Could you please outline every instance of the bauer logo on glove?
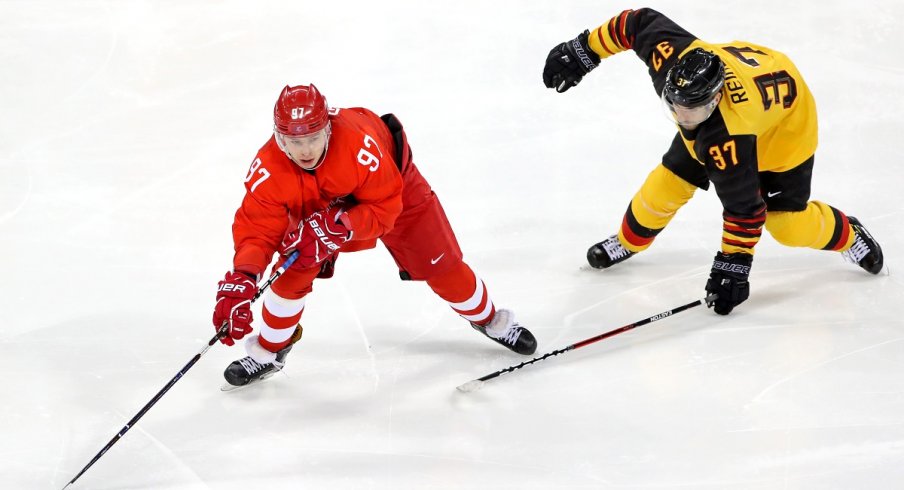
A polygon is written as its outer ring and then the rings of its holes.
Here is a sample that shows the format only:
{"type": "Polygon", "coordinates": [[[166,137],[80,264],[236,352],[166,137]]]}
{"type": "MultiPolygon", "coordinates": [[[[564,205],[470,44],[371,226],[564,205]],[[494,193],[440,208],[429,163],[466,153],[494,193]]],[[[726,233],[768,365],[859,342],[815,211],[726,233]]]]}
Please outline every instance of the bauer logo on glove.
{"type": "Polygon", "coordinates": [[[317,266],[339,250],[343,244],[351,240],[352,232],[343,222],[344,209],[339,208],[330,208],[310,214],[308,218],[302,221],[298,229],[293,230],[286,234],[278,251],[284,255],[288,255],[295,251],[299,252],[298,258],[291,268],[298,269],[307,269],[317,266]]]}
{"type": "Polygon", "coordinates": [[[219,286],[218,291],[227,292],[233,291],[238,293],[242,293],[246,291],[246,286],[242,284],[238,284],[226,283],[221,281],[219,286]]]}
{"type": "Polygon", "coordinates": [[[750,285],[748,279],[752,263],[752,255],[741,253],[726,254],[719,251],[715,256],[709,277],[706,284],[705,289],[708,294],[718,296],[708,305],[713,307],[716,314],[727,315],[736,307],[748,299],[750,291],[750,285]]]}
{"type": "Polygon", "coordinates": [[[750,271],[750,267],[742,264],[734,264],[727,262],[716,260],[714,263],[712,268],[715,270],[721,270],[727,272],[732,272],[745,275],[749,275],[750,271]]]}
{"type": "Polygon", "coordinates": [[[310,226],[312,230],[317,236],[322,244],[325,245],[330,252],[333,252],[339,249],[339,246],[334,243],[330,238],[330,237],[321,227],[318,221],[309,219],[306,223],[310,226]]]}

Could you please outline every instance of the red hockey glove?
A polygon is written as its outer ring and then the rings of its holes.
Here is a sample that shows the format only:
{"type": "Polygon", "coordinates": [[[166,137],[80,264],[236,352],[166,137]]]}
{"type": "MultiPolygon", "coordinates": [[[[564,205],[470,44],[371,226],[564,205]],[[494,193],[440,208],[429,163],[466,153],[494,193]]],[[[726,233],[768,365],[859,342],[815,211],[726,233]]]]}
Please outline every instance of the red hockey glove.
{"type": "Polygon", "coordinates": [[[223,279],[218,283],[217,300],[213,316],[213,323],[217,332],[225,321],[229,323],[228,334],[219,340],[226,345],[234,345],[234,341],[242,338],[252,332],[251,322],[253,321],[253,316],[250,308],[251,300],[258,291],[258,287],[253,277],[246,273],[235,271],[228,271],[223,279]]]}
{"type": "Polygon", "coordinates": [[[297,230],[292,231],[286,234],[280,247],[279,252],[284,255],[288,255],[297,250],[300,254],[291,268],[307,269],[318,265],[336,252],[345,243],[350,239],[352,233],[342,221],[341,216],[345,213],[341,208],[337,207],[314,213],[302,222],[297,230]]]}

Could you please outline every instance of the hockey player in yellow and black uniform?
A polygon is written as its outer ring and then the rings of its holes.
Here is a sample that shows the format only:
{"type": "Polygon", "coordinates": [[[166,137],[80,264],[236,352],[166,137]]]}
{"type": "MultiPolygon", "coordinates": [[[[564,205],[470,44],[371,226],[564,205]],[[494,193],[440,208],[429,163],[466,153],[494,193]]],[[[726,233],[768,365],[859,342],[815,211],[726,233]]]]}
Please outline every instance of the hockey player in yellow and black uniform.
{"type": "Polygon", "coordinates": [[[817,139],[817,117],[814,99],[797,68],[784,54],[760,45],[738,41],[725,44],[705,43],[654,9],[625,10],[601,25],[551,49],[542,75],[546,86],[563,92],[574,86],[604,58],[631,49],[646,63],[655,88],[679,129],[668,151],[630,202],[618,233],[588,249],[588,261],[595,268],[606,268],[645,250],[698,188],[708,189],[711,181],[723,206],[723,228],[721,250],[717,252],[705,290],[718,295],[713,306],[718,314],[726,314],[749,297],[748,277],[755,248],[764,226],[777,241],[788,246],[836,251],[874,275],[883,268],[882,249],[858,220],[823,202],[808,200],[817,139]]]}

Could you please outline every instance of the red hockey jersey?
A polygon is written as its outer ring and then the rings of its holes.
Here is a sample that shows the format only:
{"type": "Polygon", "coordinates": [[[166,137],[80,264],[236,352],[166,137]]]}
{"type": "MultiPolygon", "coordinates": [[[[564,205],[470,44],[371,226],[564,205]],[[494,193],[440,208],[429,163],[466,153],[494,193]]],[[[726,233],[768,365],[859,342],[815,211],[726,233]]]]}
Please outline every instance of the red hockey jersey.
{"type": "Polygon", "coordinates": [[[259,150],[245,179],[246,194],[235,216],[233,227],[235,253],[233,263],[235,269],[260,274],[265,270],[286,232],[312,213],[323,209],[336,200],[343,199],[352,206],[346,209],[354,236],[341,250],[350,251],[373,247],[375,239],[389,232],[402,209],[402,179],[394,158],[393,140],[386,125],[375,113],[363,108],[332,108],[330,115],[332,132],[322,164],[313,171],[304,171],[281,151],[273,137],[259,150]]]}

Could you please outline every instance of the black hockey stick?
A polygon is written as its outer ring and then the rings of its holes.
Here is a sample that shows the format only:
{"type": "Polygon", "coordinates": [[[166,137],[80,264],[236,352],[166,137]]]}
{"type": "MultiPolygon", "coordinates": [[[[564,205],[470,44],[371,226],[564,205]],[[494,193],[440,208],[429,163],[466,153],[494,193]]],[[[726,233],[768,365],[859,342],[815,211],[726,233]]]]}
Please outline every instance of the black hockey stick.
{"type": "Polygon", "coordinates": [[[479,390],[483,386],[486,381],[497,377],[503,374],[511,372],[533,363],[586,346],[601,340],[605,339],[670,316],[705,303],[709,304],[716,299],[717,295],[710,295],[705,298],[672,309],[596,336],[586,339],[527,361],[489,374],[482,377],[463,384],[457,387],[458,390],[464,392],[471,392],[479,390]]]}
{"type": "MultiPolygon", "coordinates": [[[[198,353],[150,400],[94,457],[63,489],[67,488],[77,480],[115,444],[131,427],[135,425],[144,414],[148,412],[191,367],[221,338],[227,334],[228,322],[224,322],[218,331],[198,353]]],[[[270,286],[280,276],[293,264],[298,257],[298,252],[294,251],[278,269],[274,271],[267,281],[260,286],[258,292],[251,298],[251,303],[257,300],[270,286]]]]}

